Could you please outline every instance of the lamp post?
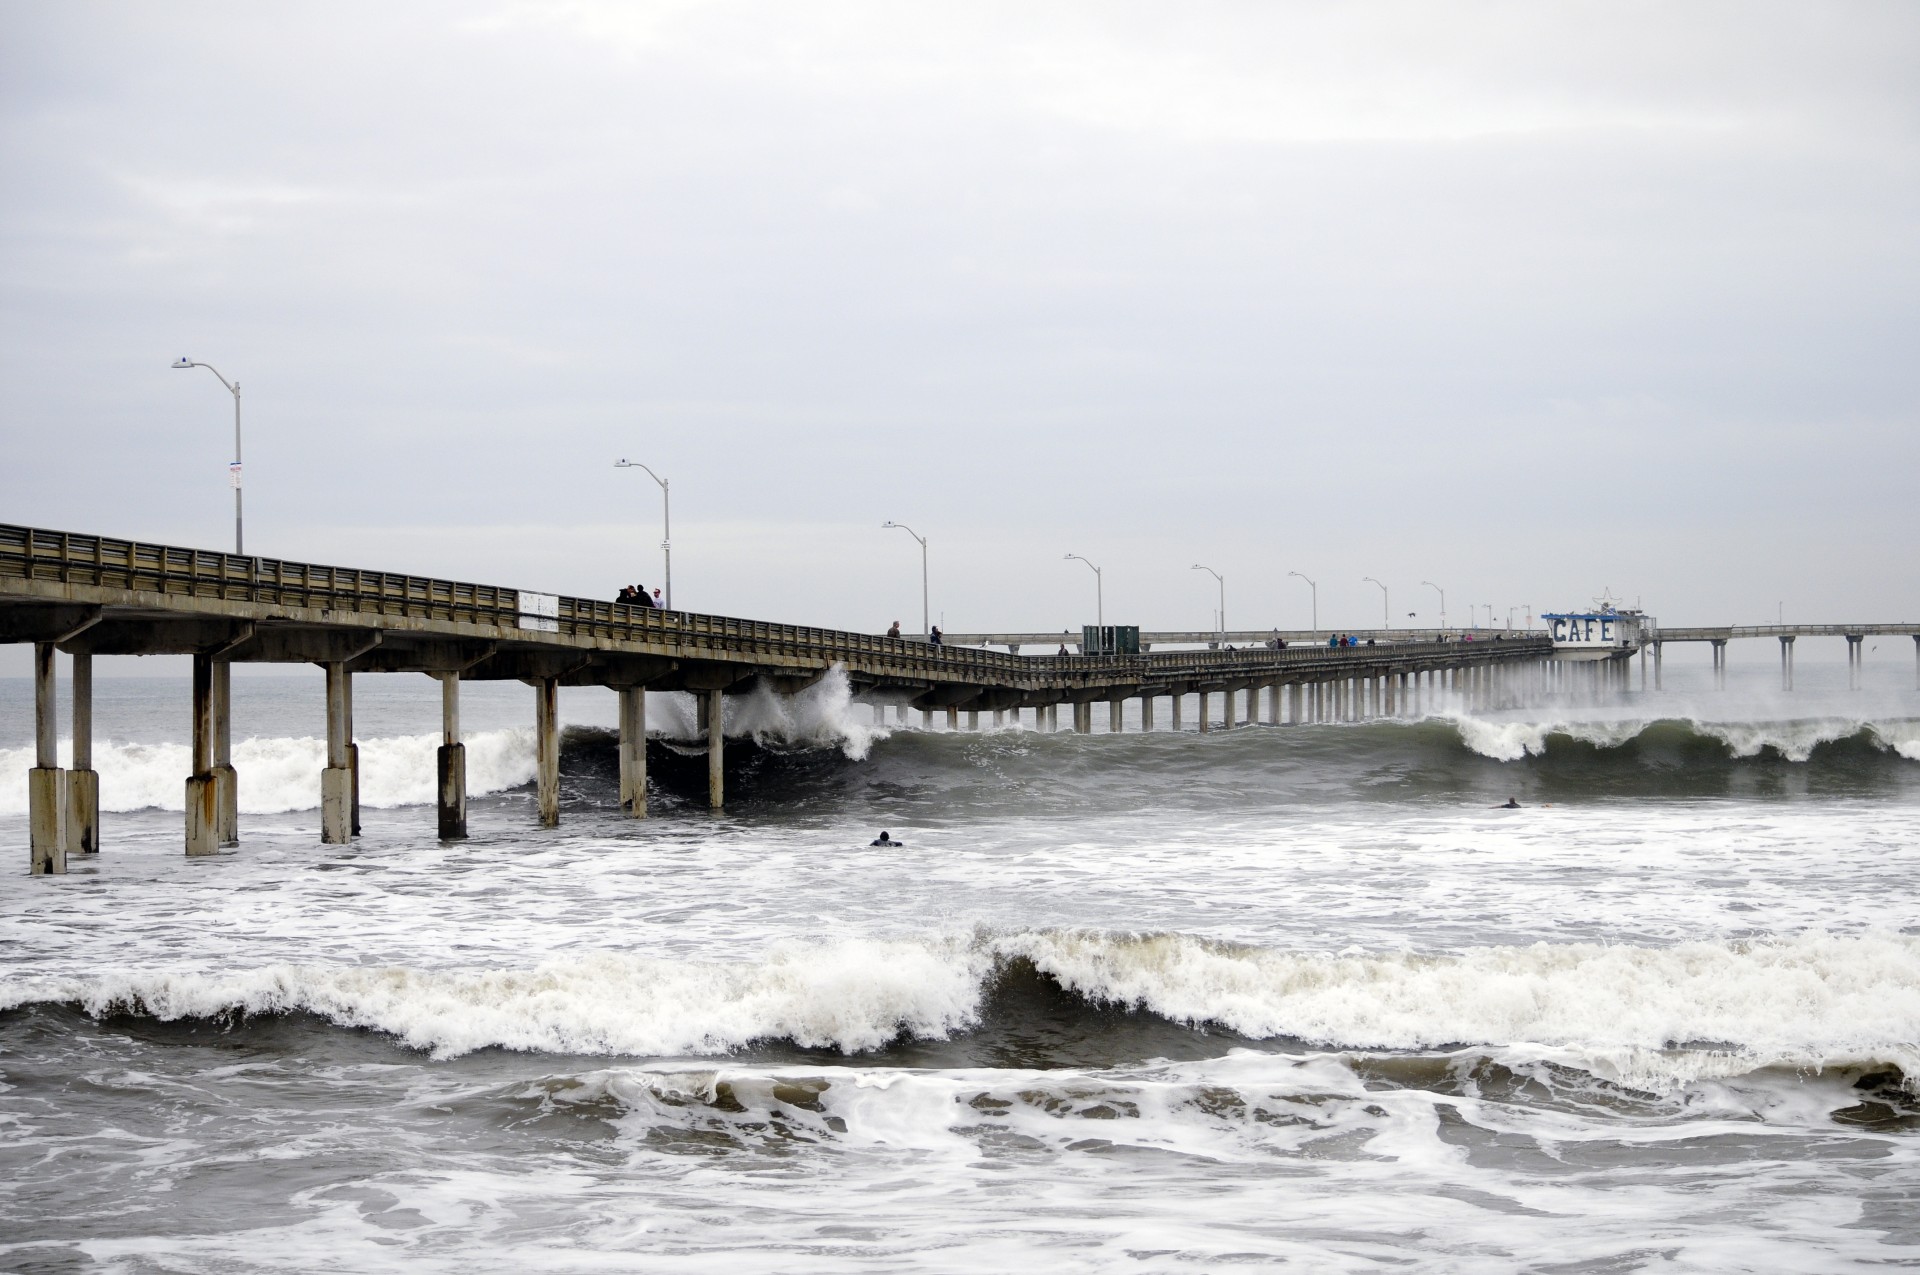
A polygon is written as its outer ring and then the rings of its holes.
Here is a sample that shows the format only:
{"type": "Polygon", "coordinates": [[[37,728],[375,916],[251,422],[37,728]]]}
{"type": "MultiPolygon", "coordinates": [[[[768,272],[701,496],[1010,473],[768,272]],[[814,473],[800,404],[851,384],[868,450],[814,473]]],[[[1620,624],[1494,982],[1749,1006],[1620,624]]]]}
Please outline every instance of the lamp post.
{"type": "Polygon", "coordinates": [[[239,382],[230,382],[210,364],[182,357],[171,365],[174,369],[204,367],[215,375],[232,395],[235,409],[234,428],[235,435],[234,458],[229,467],[235,502],[235,555],[244,554],[242,495],[241,388],[239,382]]]}
{"type": "Polygon", "coordinates": [[[1439,595],[1441,608],[1441,619],[1440,628],[1445,629],[1447,625],[1447,616],[1445,596],[1444,590],[1431,582],[1423,581],[1422,584],[1426,587],[1433,587],[1439,595]]]}
{"type": "Polygon", "coordinates": [[[1317,583],[1297,571],[1290,571],[1288,575],[1300,578],[1308,583],[1312,592],[1312,630],[1317,634],[1318,629],[1317,622],[1317,583]]]}
{"type": "Polygon", "coordinates": [[[1218,620],[1220,633],[1224,636],[1227,628],[1225,621],[1224,606],[1224,577],[1218,572],[1209,567],[1198,564],[1194,564],[1191,569],[1206,571],[1210,574],[1214,575],[1219,584],[1220,607],[1218,620]]]}
{"type": "Polygon", "coordinates": [[[1104,629],[1103,606],[1103,582],[1102,569],[1080,555],[1067,553],[1064,560],[1079,560],[1091,568],[1096,576],[1097,625],[1104,629]]]}
{"type": "Polygon", "coordinates": [[[922,550],[923,582],[923,635],[931,642],[930,609],[928,603],[927,539],[905,525],[890,520],[882,524],[883,529],[897,528],[905,531],[919,543],[922,550]]]}
{"type": "Polygon", "coordinates": [[[669,482],[656,474],[644,463],[628,461],[624,458],[616,462],[616,468],[640,468],[659,485],[663,493],[663,538],[661,545],[663,552],[665,578],[664,583],[665,609],[673,610],[671,577],[670,488],[669,482]]]}
{"type": "Polygon", "coordinates": [[[1383,590],[1383,625],[1386,630],[1391,630],[1391,623],[1387,587],[1375,578],[1365,577],[1362,581],[1374,583],[1383,590]]]}

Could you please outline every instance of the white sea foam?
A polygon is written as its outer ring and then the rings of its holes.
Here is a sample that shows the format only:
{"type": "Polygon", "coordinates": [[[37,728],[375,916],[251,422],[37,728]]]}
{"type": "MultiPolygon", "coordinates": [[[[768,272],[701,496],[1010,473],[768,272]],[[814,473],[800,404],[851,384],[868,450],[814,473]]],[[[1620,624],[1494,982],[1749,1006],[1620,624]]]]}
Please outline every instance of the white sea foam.
{"type": "Polygon", "coordinates": [[[1563,737],[1604,749],[1621,747],[1664,721],[1677,721],[1700,736],[1720,741],[1736,759],[1756,757],[1769,749],[1792,762],[1806,762],[1820,745],[1848,739],[1865,731],[1876,746],[1910,760],[1920,760],[1920,722],[1908,719],[1825,718],[1793,720],[1648,719],[1644,718],[1519,721],[1461,715],[1450,719],[1464,744],[1474,752],[1504,762],[1547,753],[1551,737],[1563,737]]]}
{"type": "Polygon", "coordinates": [[[559,1053],[642,1055],[721,1052],[763,1038],[855,1052],[879,1048],[902,1032],[942,1037],[974,1020],[983,979],[982,958],[961,944],[851,940],[829,946],[777,945],[759,962],[728,963],[644,958],[600,951],[523,970],[423,970],[400,967],[328,967],[276,965],[234,974],[187,974],[135,969],[97,977],[8,979],[0,983],[0,1008],[41,1001],[75,1002],[95,1014],[128,1007],[164,1020],[299,1011],[316,1013],[342,1025],[383,1030],[409,1046],[451,1056],[490,1046],[559,1053]]]}
{"type": "MultiPolygon", "coordinates": [[[[325,764],[325,740],[312,738],[251,738],[234,743],[232,760],[238,775],[239,803],[242,813],[265,814],[318,808],[320,772],[325,764]]],[[[185,744],[143,744],[95,741],[93,765],[100,778],[101,808],[116,812],[150,809],[184,810],[184,781],[191,769],[191,749],[185,744]]],[[[435,801],[437,734],[360,739],[361,803],[372,809],[424,804],[435,801]]],[[[516,729],[474,733],[466,739],[469,794],[477,795],[501,791],[529,783],[535,775],[532,732],[516,729]]],[[[33,764],[32,749],[0,749],[0,814],[18,814],[26,811],[25,770],[33,764]]],[[[61,741],[60,765],[71,764],[70,741],[61,741]]]]}
{"type": "Polygon", "coordinates": [[[725,1051],[765,1038],[854,1052],[878,1049],[901,1034],[940,1038],[976,1025],[995,970],[1019,956],[1089,1001],[1141,1007],[1181,1023],[1223,1026],[1252,1038],[1293,1038],[1327,1049],[1430,1050],[1469,1044],[1583,1059],[1587,1068],[1640,1082],[1680,1082],[1767,1066],[1818,1067],[1881,1059],[1920,1076],[1920,938],[1899,935],[1829,936],[1653,948],[1585,943],[1475,948],[1452,954],[1328,955],[1222,944],[1184,936],[1047,930],[998,935],[777,945],[755,962],[675,960],[602,952],[516,971],[278,965],[234,973],[185,973],[147,968],[69,976],[10,975],[0,986],[0,1008],[35,1002],[75,1002],[94,1014],[129,1008],[164,1019],[306,1010],[347,1026],[379,1029],[414,1047],[449,1056],[489,1046],[548,1052],[656,1056],[725,1051]]]}
{"type": "Polygon", "coordinates": [[[1184,1023],[1217,1023],[1252,1037],[1284,1036],[1341,1048],[1429,1049],[1459,1043],[1544,1045],[1644,1063],[1678,1045],[1713,1042],[1748,1067],[1764,1065],[1812,1066],[1871,1058],[1920,1058],[1920,939],[1899,935],[1839,937],[1816,933],[1782,940],[1690,943],[1663,948],[1585,943],[1482,947],[1444,955],[1393,953],[1330,956],[1210,943],[1179,935],[1118,938],[1109,934],[1047,931],[1002,942],[1071,989],[1093,999],[1140,1006],[1184,1023]]]}
{"type": "MultiPolygon", "coordinates": [[[[889,737],[892,729],[856,721],[850,682],[843,666],[834,665],[816,683],[790,695],[777,693],[761,682],[744,694],[726,697],[723,730],[728,738],[750,738],[766,747],[791,749],[837,749],[851,760],[864,760],[875,742],[889,737]]],[[[669,740],[699,742],[695,696],[680,692],[654,692],[647,697],[648,732],[669,740]]]]}

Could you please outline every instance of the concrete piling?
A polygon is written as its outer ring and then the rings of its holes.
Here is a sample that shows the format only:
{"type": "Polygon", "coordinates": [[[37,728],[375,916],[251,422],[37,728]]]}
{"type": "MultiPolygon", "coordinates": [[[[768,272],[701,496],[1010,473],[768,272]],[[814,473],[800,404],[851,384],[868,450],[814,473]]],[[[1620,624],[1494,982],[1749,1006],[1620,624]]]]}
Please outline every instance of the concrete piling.
{"type": "Polygon", "coordinates": [[[717,812],[724,808],[724,702],[722,690],[707,691],[708,786],[710,810],[717,812]]]}
{"type": "Polygon", "coordinates": [[[31,875],[56,875],[66,873],[66,845],[63,828],[66,800],[65,775],[57,766],[57,731],[54,671],[55,647],[50,641],[34,644],[35,733],[35,765],[28,773],[30,864],[31,875]]]}
{"type": "Polygon", "coordinates": [[[1203,690],[1197,692],[1198,706],[1198,730],[1201,734],[1210,732],[1209,709],[1209,693],[1203,690]]]}
{"type": "Polygon", "coordinates": [[[82,652],[71,656],[71,681],[72,759],[66,777],[65,822],[63,840],[68,855],[89,855],[97,853],[99,848],[98,824],[99,820],[98,777],[91,763],[92,730],[91,726],[92,678],[91,654],[82,652]]]}
{"type": "Polygon", "coordinates": [[[354,726],[353,703],[353,685],[350,675],[344,684],[343,691],[348,779],[348,817],[350,833],[353,837],[361,836],[360,755],[354,726]]]}
{"type": "Polygon", "coordinates": [[[350,750],[349,690],[351,675],[343,662],[326,663],[327,764],[322,774],[322,841],[326,844],[349,844],[352,835],[353,775],[350,750]]]}
{"type": "Polygon", "coordinates": [[[185,786],[185,853],[191,857],[216,854],[219,844],[219,801],[218,782],[212,771],[214,760],[214,738],[217,731],[213,660],[209,655],[197,654],[192,657],[191,711],[192,721],[192,769],[185,786]]]}
{"type": "Polygon", "coordinates": [[[1109,733],[1117,734],[1123,732],[1123,701],[1119,699],[1109,701],[1109,733]]]}
{"type": "Polygon", "coordinates": [[[437,751],[437,829],[440,840],[454,840],[467,838],[466,760],[459,719],[459,673],[443,672],[437,675],[442,687],[443,740],[437,751]]]}
{"type": "MultiPolygon", "coordinates": [[[[620,796],[622,807],[632,818],[645,818],[648,814],[646,738],[646,691],[644,687],[621,687],[618,692],[619,700],[618,715],[619,737],[618,745],[620,796]]],[[[876,722],[884,722],[884,706],[875,705],[876,722]]]]}
{"type": "Polygon", "coordinates": [[[559,725],[557,717],[558,678],[544,677],[534,681],[536,720],[536,778],[539,824],[543,827],[554,827],[560,823],[559,800],[559,725]]]}
{"type": "Polygon", "coordinates": [[[238,845],[237,775],[231,759],[231,662],[216,659],[212,664],[213,752],[211,771],[215,781],[217,810],[216,839],[220,846],[238,845]]]}

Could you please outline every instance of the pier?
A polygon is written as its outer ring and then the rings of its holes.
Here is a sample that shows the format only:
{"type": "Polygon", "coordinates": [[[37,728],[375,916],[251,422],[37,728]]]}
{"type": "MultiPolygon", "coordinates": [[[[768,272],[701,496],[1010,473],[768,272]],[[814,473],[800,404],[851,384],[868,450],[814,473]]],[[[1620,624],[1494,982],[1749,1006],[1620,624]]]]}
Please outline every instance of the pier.
{"type": "Polygon", "coordinates": [[[878,718],[886,712],[977,729],[982,719],[1058,730],[1060,705],[1069,707],[1071,730],[1092,732],[1096,704],[1107,704],[1109,728],[1118,729],[1125,700],[1139,699],[1143,729],[1154,729],[1156,701],[1169,700],[1171,728],[1182,729],[1185,702],[1198,697],[1198,730],[1253,724],[1349,720],[1420,712],[1440,694],[1488,708],[1549,685],[1552,643],[1536,634],[1463,642],[1405,641],[1347,648],[1306,645],[1145,652],[1138,655],[1027,655],[810,627],[647,608],[376,570],[339,567],[0,524],[0,641],[34,644],[35,764],[29,775],[30,871],[63,872],[67,856],[100,852],[97,776],[91,768],[91,663],[95,655],[178,654],[192,656],[191,773],[186,777],[185,853],[206,855],[239,841],[238,784],[231,756],[232,664],[305,662],[326,670],[327,762],[318,777],[323,842],[343,844],[360,830],[351,689],[359,673],[422,673],[440,682],[443,716],[436,817],[443,838],[466,835],[465,765],[459,727],[459,687],[466,680],[519,680],[533,687],[539,820],[547,826],[559,821],[557,689],[599,685],[619,694],[620,801],[633,817],[646,816],[646,695],[650,689],[695,695],[708,752],[708,805],[722,808],[725,698],[762,687],[792,695],[839,667],[878,718]],[[54,667],[59,653],[71,660],[72,766],[58,767],[54,667]]]}

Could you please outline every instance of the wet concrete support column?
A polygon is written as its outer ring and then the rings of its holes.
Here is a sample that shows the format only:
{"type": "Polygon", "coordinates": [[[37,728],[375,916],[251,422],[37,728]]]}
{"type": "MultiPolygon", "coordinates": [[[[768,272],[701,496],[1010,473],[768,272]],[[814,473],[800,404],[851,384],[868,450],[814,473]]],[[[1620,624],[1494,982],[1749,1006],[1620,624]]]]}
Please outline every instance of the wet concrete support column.
{"type": "Polygon", "coordinates": [[[1727,644],[1725,640],[1714,640],[1712,644],[1714,659],[1715,687],[1720,690],[1725,690],[1726,672],[1726,648],[1727,644]]]}
{"type": "Polygon", "coordinates": [[[1151,733],[1154,728],[1154,703],[1155,697],[1151,695],[1142,695],[1140,699],[1141,711],[1141,733],[1151,733]]]}
{"type": "Polygon", "coordinates": [[[1289,719],[1292,724],[1299,724],[1303,723],[1304,699],[1305,689],[1303,684],[1297,682],[1288,686],[1289,719]]]}
{"type": "Polygon", "coordinates": [[[945,729],[949,731],[959,731],[959,713],[956,705],[948,705],[945,711],[945,729]]]}
{"type": "Polygon", "coordinates": [[[68,854],[90,855],[98,852],[98,778],[91,761],[92,727],[92,677],[91,654],[82,652],[71,656],[72,759],[66,778],[65,823],[63,841],[68,854]]]}
{"type": "Polygon", "coordinates": [[[1209,693],[1205,691],[1198,691],[1197,695],[1198,707],[1197,715],[1198,721],[1198,732],[1207,734],[1211,729],[1209,717],[1209,693]]]}
{"type": "Polygon", "coordinates": [[[1117,734],[1123,732],[1123,711],[1124,701],[1119,699],[1110,700],[1109,723],[1109,733],[1117,734]]]}
{"type": "Polygon", "coordinates": [[[976,710],[969,710],[967,716],[966,729],[970,732],[977,732],[979,729],[979,712],[976,710]]]}
{"type": "Polygon", "coordinates": [[[1780,635],[1782,691],[1789,691],[1793,689],[1792,655],[1795,638],[1791,635],[1780,635]]]}
{"type": "MultiPolygon", "coordinates": [[[[466,760],[459,719],[459,673],[443,672],[436,675],[442,687],[443,740],[437,750],[436,767],[437,832],[441,840],[465,839],[467,834],[466,760]]],[[[622,691],[622,747],[625,743],[625,691],[622,691]]],[[[625,783],[625,758],[623,754],[622,777],[623,788],[625,783]]]]}
{"type": "Polygon", "coordinates": [[[355,837],[361,835],[360,756],[354,723],[353,706],[353,684],[350,676],[344,686],[347,763],[350,777],[349,788],[349,818],[351,835],[355,837]]]}
{"type": "Polygon", "coordinates": [[[34,644],[35,762],[28,775],[30,875],[57,875],[66,873],[66,846],[62,828],[66,800],[65,777],[57,764],[57,709],[54,671],[56,650],[50,641],[34,644]]]}
{"type": "Polygon", "coordinates": [[[1657,691],[1663,689],[1663,643],[1655,642],[1653,646],[1653,665],[1654,687],[1657,691]]]}
{"type": "Polygon", "coordinates": [[[708,783],[709,809],[718,812],[724,808],[724,700],[722,690],[707,691],[704,700],[707,710],[706,734],[708,745],[708,783]]]}
{"type": "Polygon", "coordinates": [[[560,822],[559,783],[560,730],[558,720],[558,680],[547,676],[535,680],[536,740],[536,782],[539,825],[543,827],[556,827],[560,822]]]}
{"type": "Polygon", "coordinates": [[[185,853],[190,856],[213,855],[218,849],[219,801],[218,782],[213,773],[216,718],[213,659],[207,655],[197,654],[192,657],[191,700],[191,771],[185,785],[185,853]]]}
{"type": "Polygon", "coordinates": [[[1920,634],[1913,634],[1913,639],[1915,643],[1916,667],[1916,690],[1920,690],[1920,634]]]}
{"type": "Polygon", "coordinates": [[[1046,706],[1047,733],[1057,733],[1059,729],[1058,724],[1058,702],[1046,706]]]}
{"type": "Polygon", "coordinates": [[[895,716],[896,724],[902,725],[906,725],[908,721],[908,709],[906,704],[903,702],[895,705],[895,716]]]}
{"type": "Polygon", "coordinates": [[[1861,688],[1863,668],[1863,635],[1846,635],[1848,658],[1848,690],[1857,690],[1861,688]]]}
{"type": "Polygon", "coordinates": [[[348,844],[352,834],[352,794],[353,778],[350,767],[349,741],[351,732],[349,703],[351,675],[344,664],[336,662],[326,665],[327,762],[322,774],[322,841],[327,844],[348,844]]]}
{"type": "Polygon", "coordinates": [[[1184,692],[1176,692],[1171,697],[1171,729],[1177,733],[1183,730],[1184,701],[1185,697],[1184,692]]]}
{"type": "Polygon", "coordinates": [[[1005,723],[1005,710],[1001,709],[994,709],[992,716],[992,726],[996,729],[1003,727],[1005,723]]]}
{"type": "Polygon", "coordinates": [[[231,663],[220,659],[212,665],[212,680],[214,724],[212,773],[215,780],[217,795],[217,815],[216,836],[219,846],[238,845],[237,776],[231,760],[231,718],[232,714],[231,663]]]}

